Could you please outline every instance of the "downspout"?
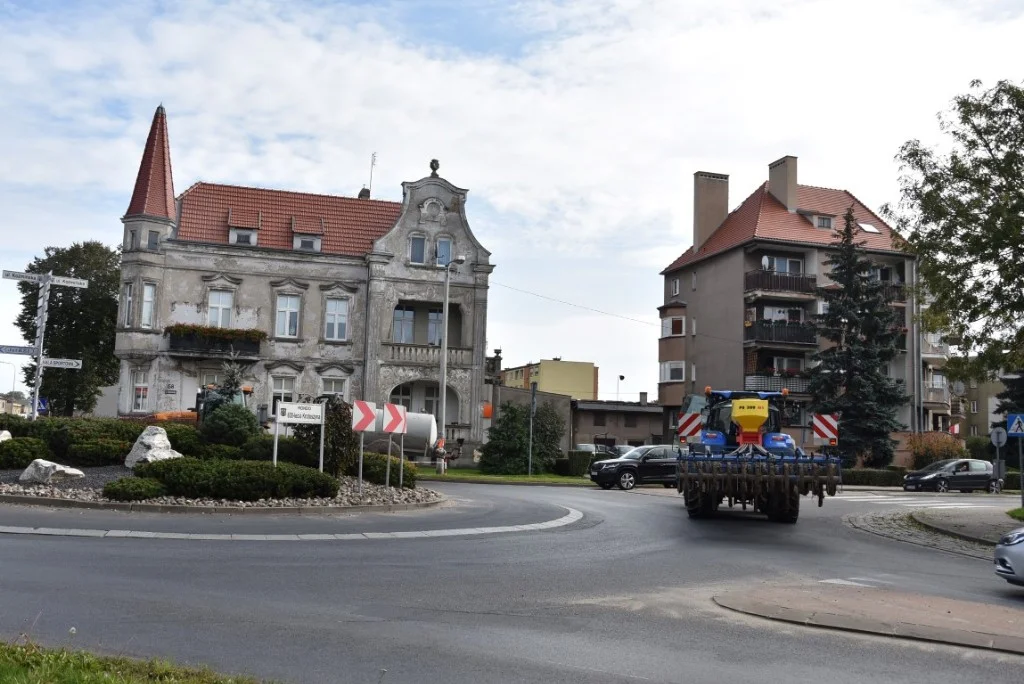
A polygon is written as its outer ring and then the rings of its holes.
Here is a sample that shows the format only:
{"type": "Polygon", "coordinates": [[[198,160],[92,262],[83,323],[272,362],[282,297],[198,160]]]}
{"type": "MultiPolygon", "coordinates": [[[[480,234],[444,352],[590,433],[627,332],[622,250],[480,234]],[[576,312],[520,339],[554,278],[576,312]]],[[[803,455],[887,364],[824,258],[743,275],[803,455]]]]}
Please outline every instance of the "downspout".
{"type": "Polygon", "coordinates": [[[364,317],[364,338],[363,361],[362,386],[361,394],[364,401],[369,399],[366,395],[368,378],[369,352],[368,346],[369,342],[369,331],[371,323],[370,294],[371,271],[372,266],[368,259],[366,264],[367,272],[364,317]]]}

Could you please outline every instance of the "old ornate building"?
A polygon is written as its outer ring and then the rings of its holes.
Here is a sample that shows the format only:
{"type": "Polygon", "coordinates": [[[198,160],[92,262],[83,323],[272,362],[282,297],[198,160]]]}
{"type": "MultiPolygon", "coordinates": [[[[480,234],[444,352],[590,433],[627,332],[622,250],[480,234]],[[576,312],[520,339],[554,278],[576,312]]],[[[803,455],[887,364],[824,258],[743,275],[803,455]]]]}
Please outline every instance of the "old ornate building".
{"type": "Polygon", "coordinates": [[[435,160],[429,176],[403,184],[403,202],[375,200],[365,188],[356,198],[198,182],[175,197],[166,116],[162,106],[155,113],[124,224],[122,287],[116,345],[121,364],[118,410],[122,415],[194,408],[198,388],[221,380],[223,363],[231,353],[244,366],[252,410],[272,415],[274,402],[333,393],[352,399],[400,403],[415,411],[438,414],[443,290],[446,268],[450,268],[447,416],[448,441],[483,442],[485,425],[480,407],[485,400],[485,342],[490,254],[471,232],[465,211],[467,191],[438,176],[435,160]]]}

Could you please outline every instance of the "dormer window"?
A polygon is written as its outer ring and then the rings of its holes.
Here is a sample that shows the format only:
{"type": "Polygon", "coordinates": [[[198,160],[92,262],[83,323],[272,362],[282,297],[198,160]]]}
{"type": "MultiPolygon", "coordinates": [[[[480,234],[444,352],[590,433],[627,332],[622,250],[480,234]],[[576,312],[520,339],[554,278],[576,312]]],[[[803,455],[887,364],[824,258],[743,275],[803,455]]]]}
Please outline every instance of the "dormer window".
{"type": "Polygon", "coordinates": [[[425,264],[426,244],[426,238],[423,236],[412,236],[410,239],[410,262],[414,264],[425,264]]]}
{"type": "Polygon", "coordinates": [[[321,252],[321,239],[319,236],[311,235],[293,235],[293,248],[300,251],[321,252]]]}
{"type": "Polygon", "coordinates": [[[451,262],[452,246],[452,240],[449,238],[438,238],[436,244],[436,265],[440,267],[445,267],[451,262]]]}
{"type": "Polygon", "coordinates": [[[230,243],[240,245],[253,246],[257,244],[257,234],[255,230],[235,228],[231,228],[229,239],[230,243]]]}
{"type": "Polygon", "coordinates": [[[824,216],[817,216],[817,227],[820,229],[832,229],[832,217],[824,216]]]}

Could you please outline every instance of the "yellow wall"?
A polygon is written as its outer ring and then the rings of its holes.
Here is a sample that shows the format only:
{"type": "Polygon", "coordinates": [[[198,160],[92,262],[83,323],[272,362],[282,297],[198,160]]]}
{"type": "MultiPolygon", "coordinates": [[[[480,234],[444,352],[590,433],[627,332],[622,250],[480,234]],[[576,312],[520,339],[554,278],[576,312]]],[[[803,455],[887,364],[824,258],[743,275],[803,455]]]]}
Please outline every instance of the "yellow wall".
{"type": "Polygon", "coordinates": [[[541,360],[539,373],[536,379],[538,383],[538,390],[560,394],[566,394],[577,400],[597,400],[595,382],[596,370],[593,363],[564,361],[541,360]]]}

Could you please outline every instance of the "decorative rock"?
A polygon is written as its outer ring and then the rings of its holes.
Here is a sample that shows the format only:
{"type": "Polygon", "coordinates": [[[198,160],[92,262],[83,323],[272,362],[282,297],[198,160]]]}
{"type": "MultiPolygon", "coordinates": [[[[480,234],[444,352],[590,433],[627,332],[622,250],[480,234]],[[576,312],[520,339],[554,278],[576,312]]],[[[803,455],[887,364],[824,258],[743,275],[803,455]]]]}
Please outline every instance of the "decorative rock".
{"type": "Polygon", "coordinates": [[[19,478],[19,482],[41,484],[48,484],[52,482],[80,478],[84,478],[84,473],[80,470],[42,459],[33,460],[19,478]]]}
{"type": "Polygon", "coordinates": [[[124,466],[132,469],[139,463],[145,463],[183,457],[180,453],[173,450],[164,428],[149,425],[139,437],[125,460],[124,466]]]}
{"type": "Polygon", "coordinates": [[[2,430],[0,433],[0,442],[6,441],[12,439],[12,436],[10,432],[6,430],[2,430]]]}

